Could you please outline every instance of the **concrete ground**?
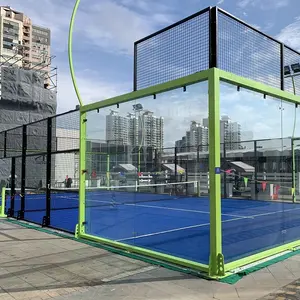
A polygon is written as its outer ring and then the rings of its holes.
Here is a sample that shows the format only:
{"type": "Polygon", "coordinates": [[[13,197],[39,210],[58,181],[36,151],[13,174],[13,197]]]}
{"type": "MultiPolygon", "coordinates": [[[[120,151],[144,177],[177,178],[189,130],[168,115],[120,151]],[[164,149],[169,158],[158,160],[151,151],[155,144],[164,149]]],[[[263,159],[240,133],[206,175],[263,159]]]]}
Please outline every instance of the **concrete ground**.
{"type": "Polygon", "coordinates": [[[159,267],[118,255],[78,242],[24,227],[0,219],[0,300],[13,299],[29,300],[48,299],[62,300],[71,299],[132,300],[144,299],[161,300],[206,300],[210,299],[229,300],[241,299],[246,300],[259,299],[263,300],[272,299],[282,300],[287,299],[300,299],[300,267],[300,256],[296,256],[246,276],[234,285],[225,284],[212,281],[208,281],[159,267]]]}

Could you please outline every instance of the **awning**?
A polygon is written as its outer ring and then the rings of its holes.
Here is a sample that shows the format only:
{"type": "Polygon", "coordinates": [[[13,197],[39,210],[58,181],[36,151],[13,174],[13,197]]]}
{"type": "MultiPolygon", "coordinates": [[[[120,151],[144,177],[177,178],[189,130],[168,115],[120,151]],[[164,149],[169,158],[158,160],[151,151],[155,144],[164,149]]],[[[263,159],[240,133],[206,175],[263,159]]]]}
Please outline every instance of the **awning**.
{"type": "Polygon", "coordinates": [[[255,172],[255,168],[252,166],[240,161],[236,161],[232,162],[228,161],[229,166],[236,170],[238,172],[250,173],[254,173],[255,172]]]}

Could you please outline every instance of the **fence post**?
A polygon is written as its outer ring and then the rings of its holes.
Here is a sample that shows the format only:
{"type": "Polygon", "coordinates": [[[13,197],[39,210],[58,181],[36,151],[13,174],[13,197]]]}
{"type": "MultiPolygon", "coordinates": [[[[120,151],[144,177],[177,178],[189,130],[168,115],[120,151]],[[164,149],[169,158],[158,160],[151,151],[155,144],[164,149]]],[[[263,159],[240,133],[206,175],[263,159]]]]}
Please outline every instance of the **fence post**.
{"type": "Polygon", "coordinates": [[[22,132],[22,157],[21,176],[21,194],[20,192],[21,198],[21,204],[20,211],[18,214],[18,219],[24,219],[25,209],[25,201],[26,193],[25,195],[26,177],[26,162],[27,142],[27,126],[25,125],[23,125],[22,132]]]}
{"type": "Polygon", "coordinates": [[[218,39],[218,11],[217,7],[212,7],[209,12],[209,68],[213,68],[218,67],[218,50],[217,52],[218,45],[217,41],[218,39]]]}
{"type": "Polygon", "coordinates": [[[214,68],[210,70],[209,77],[209,87],[208,91],[209,97],[209,101],[208,105],[209,111],[208,113],[209,117],[209,164],[210,186],[209,200],[210,206],[210,246],[209,269],[209,276],[215,277],[224,276],[225,272],[224,261],[224,257],[222,253],[222,240],[221,195],[221,169],[220,162],[221,164],[220,154],[221,150],[220,143],[220,78],[218,69],[214,68]]]}
{"type": "Polygon", "coordinates": [[[11,198],[10,205],[10,209],[8,211],[8,216],[10,217],[14,217],[15,198],[15,165],[16,167],[15,161],[15,157],[12,157],[11,160],[11,173],[10,184],[11,192],[10,194],[11,198]]]}
{"type": "Polygon", "coordinates": [[[47,155],[46,162],[47,160],[46,175],[46,215],[43,221],[43,226],[48,226],[52,223],[50,222],[51,214],[51,169],[52,167],[51,162],[52,142],[52,119],[50,116],[47,121],[47,155]]]}
{"type": "Polygon", "coordinates": [[[284,45],[285,44],[281,43],[280,52],[280,61],[281,69],[280,67],[281,75],[280,73],[281,77],[280,75],[281,81],[281,90],[284,90],[285,89],[284,84],[284,63],[285,65],[284,58],[284,45]]]}

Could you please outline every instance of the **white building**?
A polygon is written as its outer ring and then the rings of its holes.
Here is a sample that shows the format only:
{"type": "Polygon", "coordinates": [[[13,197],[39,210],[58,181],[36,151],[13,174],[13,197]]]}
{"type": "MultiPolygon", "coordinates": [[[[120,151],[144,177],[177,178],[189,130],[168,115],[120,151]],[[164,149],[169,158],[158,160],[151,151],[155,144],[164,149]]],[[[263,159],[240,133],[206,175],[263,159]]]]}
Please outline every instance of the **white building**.
{"type": "MultiPolygon", "coordinates": [[[[221,143],[225,143],[226,145],[226,149],[229,150],[237,150],[241,148],[241,125],[237,122],[233,122],[228,115],[224,115],[221,117],[220,124],[220,139],[221,143]]],[[[209,122],[208,118],[204,118],[206,119],[203,119],[203,126],[207,127],[209,126],[209,122]]]]}
{"type": "Polygon", "coordinates": [[[116,144],[122,144],[134,146],[153,147],[159,149],[163,147],[164,139],[164,132],[163,128],[164,124],[163,118],[154,116],[153,112],[145,110],[146,111],[142,110],[135,113],[130,113],[126,116],[120,116],[118,112],[111,110],[111,114],[106,116],[106,140],[116,141],[116,144]]]}
{"type": "Polygon", "coordinates": [[[106,116],[106,142],[107,140],[110,144],[121,145],[128,145],[129,143],[129,129],[130,121],[128,117],[120,116],[118,112],[113,110],[112,109],[110,114],[106,116]]]}
{"type": "Polygon", "coordinates": [[[180,140],[175,142],[175,146],[177,147],[177,151],[180,152],[186,152],[197,151],[197,148],[200,152],[204,151],[208,151],[208,128],[201,124],[196,122],[197,121],[192,121],[190,127],[190,128],[187,132],[186,130],[186,135],[180,140]]]}

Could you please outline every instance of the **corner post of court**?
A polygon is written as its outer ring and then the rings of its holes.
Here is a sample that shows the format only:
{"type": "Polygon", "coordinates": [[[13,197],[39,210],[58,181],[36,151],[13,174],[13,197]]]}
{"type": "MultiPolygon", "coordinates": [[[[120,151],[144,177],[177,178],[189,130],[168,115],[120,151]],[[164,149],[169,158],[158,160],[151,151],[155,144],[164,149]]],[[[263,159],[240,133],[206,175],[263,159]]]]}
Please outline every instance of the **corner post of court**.
{"type": "Polygon", "coordinates": [[[220,83],[219,70],[216,68],[211,68],[209,75],[208,96],[209,134],[209,159],[210,193],[210,246],[209,269],[209,275],[212,277],[216,277],[223,276],[225,271],[224,266],[224,258],[222,252],[222,240],[221,207],[221,185],[220,164],[221,162],[220,155],[220,83]]]}
{"type": "Polygon", "coordinates": [[[77,237],[82,236],[80,235],[85,233],[85,193],[86,171],[87,173],[86,166],[86,132],[87,114],[82,112],[80,112],[80,163],[79,186],[79,209],[78,222],[77,227],[75,232],[76,236],[77,237]]]}
{"type": "Polygon", "coordinates": [[[46,214],[45,219],[44,226],[48,226],[52,223],[50,222],[51,214],[51,170],[52,166],[51,162],[52,142],[52,117],[49,117],[47,121],[47,155],[46,160],[47,164],[46,173],[46,214]]]}

